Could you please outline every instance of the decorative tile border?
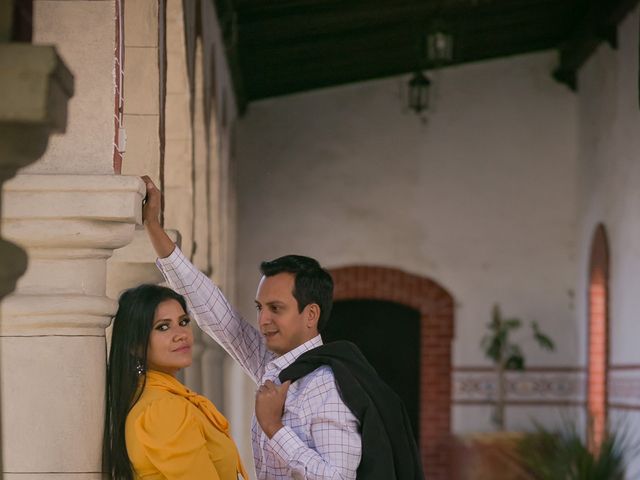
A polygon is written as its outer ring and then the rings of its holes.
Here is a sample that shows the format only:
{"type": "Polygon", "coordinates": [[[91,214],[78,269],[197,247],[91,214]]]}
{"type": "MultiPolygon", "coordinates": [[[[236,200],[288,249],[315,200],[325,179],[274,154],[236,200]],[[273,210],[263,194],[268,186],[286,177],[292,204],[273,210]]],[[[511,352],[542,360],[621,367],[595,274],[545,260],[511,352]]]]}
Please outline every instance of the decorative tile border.
{"type": "MultiPolygon", "coordinates": [[[[550,405],[568,405],[583,404],[585,400],[585,384],[586,376],[583,370],[579,368],[563,367],[553,367],[551,368],[530,368],[523,372],[508,372],[506,376],[507,404],[550,405]]],[[[497,379],[491,368],[475,367],[458,367],[453,370],[453,404],[492,404],[497,395],[497,379]]]]}
{"type": "Polygon", "coordinates": [[[609,368],[608,388],[609,406],[610,409],[640,410],[640,365],[614,365],[609,368]]]}
{"type": "MultiPolygon", "coordinates": [[[[512,405],[585,405],[587,371],[578,367],[532,367],[523,372],[507,372],[507,396],[506,403],[512,405]]],[[[453,369],[452,395],[453,405],[479,405],[492,404],[496,398],[497,386],[497,379],[492,369],[488,367],[476,367],[462,366],[453,369]]],[[[635,410],[640,411],[640,365],[611,365],[608,371],[608,405],[610,409],[635,410]]]]}

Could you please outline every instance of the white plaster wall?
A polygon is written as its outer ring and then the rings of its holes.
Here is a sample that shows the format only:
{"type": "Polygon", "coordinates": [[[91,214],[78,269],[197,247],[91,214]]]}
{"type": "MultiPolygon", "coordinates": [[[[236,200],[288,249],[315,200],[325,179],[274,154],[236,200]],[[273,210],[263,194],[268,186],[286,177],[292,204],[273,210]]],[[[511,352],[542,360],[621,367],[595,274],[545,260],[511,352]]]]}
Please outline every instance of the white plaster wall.
{"type": "Polygon", "coordinates": [[[578,293],[578,316],[581,335],[581,358],[586,362],[587,287],[591,240],[597,224],[601,222],[606,226],[610,244],[611,261],[610,284],[611,354],[610,363],[615,364],[640,364],[640,352],[637,346],[637,337],[640,333],[640,327],[637,320],[640,309],[640,215],[640,110],[638,99],[638,9],[619,26],[619,47],[617,51],[603,45],[580,71],[578,97],[580,117],[579,155],[581,168],[580,187],[580,229],[578,293]]]}
{"type": "Polygon", "coordinates": [[[541,53],[446,69],[439,74],[436,110],[423,125],[417,116],[404,110],[400,92],[407,78],[381,80],[272,99],[253,104],[240,123],[238,154],[239,181],[238,296],[241,311],[251,317],[259,261],[294,252],[312,255],[329,267],[357,264],[392,266],[434,279],[447,289],[456,299],[454,365],[485,364],[479,345],[493,302],[499,302],[507,314],[538,321],[562,347],[554,355],[540,354],[531,343],[525,345],[531,364],[576,365],[577,353],[573,291],[575,280],[575,222],[577,217],[576,102],[573,93],[550,78],[557,59],[553,53],[541,53]]]}
{"type": "MultiPolygon", "coordinates": [[[[577,280],[577,316],[581,361],[586,365],[587,349],[587,287],[591,240],[597,224],[602,222],[607,230],[610,245],[610,365],[640,365],[640,352],[638,348],[640,300],[640,189],[640,110],[638,98],[638,33],[639,10],[635,9],[620,25],[618,31],[619,49],[613,50],[607,45],[601,46],[580,71],[578,98],[579,117],[580,205],[580,237],[578,261],[579,273],[577,280]]],[[[614,426],[625,424],[639,446],[640,437],[640,412],[636,410],[614,410],[610,413],[614,426]]],[[[637,478],[640,473],[640,457],[635,453],[627,478],[637,478]]],[[[640,370],[627,372],[635,378],[633,385],[640,385],[640,370]]],[[[626,403],[638,404],[638,398],[628,398],[626,403]]]]}

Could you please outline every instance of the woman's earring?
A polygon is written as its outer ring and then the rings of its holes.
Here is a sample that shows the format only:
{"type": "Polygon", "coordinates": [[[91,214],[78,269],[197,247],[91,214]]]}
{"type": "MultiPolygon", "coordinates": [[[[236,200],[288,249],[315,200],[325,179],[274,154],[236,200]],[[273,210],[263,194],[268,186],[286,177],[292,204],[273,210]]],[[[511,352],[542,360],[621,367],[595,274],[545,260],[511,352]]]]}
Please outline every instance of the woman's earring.
{"type": "Polygon", "coordinates": [[[144,374],[145,372],[145,368],[140,358],[136,359],[136,363],[135,370],[138,376],[140,376],[144,374]]]}

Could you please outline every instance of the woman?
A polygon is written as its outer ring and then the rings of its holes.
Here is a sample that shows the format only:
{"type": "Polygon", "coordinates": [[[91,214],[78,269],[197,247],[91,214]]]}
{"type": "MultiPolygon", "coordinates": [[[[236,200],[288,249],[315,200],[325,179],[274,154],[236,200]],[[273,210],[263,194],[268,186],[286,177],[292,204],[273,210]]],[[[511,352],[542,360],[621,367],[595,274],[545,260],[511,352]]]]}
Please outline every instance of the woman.
{"type": "Polygon", "coordinates": [[[248,478],[229,432],[228,423],[209,400],[187,389],[176,378],[177,371],[191,365],[193,336],[184,298],[173,290],[155,285],[142,285],[122,293],[114,322],[109,364],[107,371],[107,411],[105,423],[105,443],[106,457],[111,478],[118,480],[148,479],[233,480],[248,478]]]}

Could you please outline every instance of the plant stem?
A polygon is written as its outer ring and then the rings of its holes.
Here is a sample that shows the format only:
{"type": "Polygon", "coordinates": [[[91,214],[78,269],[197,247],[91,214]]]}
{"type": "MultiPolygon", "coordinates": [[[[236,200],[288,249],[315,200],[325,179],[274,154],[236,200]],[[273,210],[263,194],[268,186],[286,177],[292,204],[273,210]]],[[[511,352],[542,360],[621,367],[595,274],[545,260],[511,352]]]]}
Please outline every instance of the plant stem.
{"type": "Polygon", "coordinates": [[[497,395],[495,409],[495,422],[499,431],[505,431],[505,409],[506,389],[505,368],[504,361],[501,360],[497,365],[497,395]]]}

